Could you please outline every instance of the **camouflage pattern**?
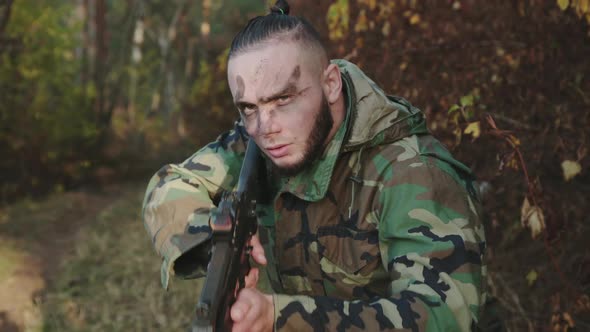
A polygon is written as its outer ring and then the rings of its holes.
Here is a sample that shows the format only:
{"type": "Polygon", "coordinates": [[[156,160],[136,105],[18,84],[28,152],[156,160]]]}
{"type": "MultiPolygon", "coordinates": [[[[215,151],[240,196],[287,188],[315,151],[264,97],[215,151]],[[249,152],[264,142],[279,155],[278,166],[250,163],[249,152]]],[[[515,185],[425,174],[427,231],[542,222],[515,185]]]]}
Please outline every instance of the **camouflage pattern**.
{"type": "MultiPolygon", "coordinates": [[[[387,96],[354,65],[343,60],[334,60],[340,66],[345,85],[348,109],[347,118],[327,148],[322,158],[309,169],[291,178],[274,178],[273,201],[259,207],[259,232],[269,263],[266,270],[274,294],[276,330],[350,331],[355,330],[469,331],[476,325],[485,301],[484,233],[480,218],[480,205],[473,176],[468,168],[454,159],[442,145],[428,133],[422,113],[401,98],[387,96]]],[[[171,271],[182,277],[202,275],[206,259],[202,258],[209,234],[208,221],[221,192],[234,188],[248,138],[239,121],[233,130],[202,149],[182,164],[166,166],[153,177],[148,187],[144,204],[144,222],[158,252],[163,256],[162,280],[165,287],[171,271]]]]}

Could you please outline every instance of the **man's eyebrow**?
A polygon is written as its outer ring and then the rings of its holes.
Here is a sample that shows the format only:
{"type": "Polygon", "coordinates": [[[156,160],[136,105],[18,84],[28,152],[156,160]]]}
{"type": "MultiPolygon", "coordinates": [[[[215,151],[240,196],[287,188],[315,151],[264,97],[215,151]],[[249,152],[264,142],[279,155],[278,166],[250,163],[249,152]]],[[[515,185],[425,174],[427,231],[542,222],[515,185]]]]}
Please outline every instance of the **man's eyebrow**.
{"type": "Polygon", "coordinates": [[[287,82],[287,84],[281,89],[277,92],[267,97],[263,97],[259,98],[260,102],[264,103],[275,100],[284,95],[297,92],[297,87],[295,83],[293,82],[287,82]]]}
{"type": "Polygon", "coordinates": [[[279,89],[279,91],[268,97],[263,97],[259,100],[264,103],[270,101],[274,100],[283,95],[297,92],[297,84],[301,76],[301,69],[299,64],[293,70],[287,82],[283,88],[279,89]]]}
{"type": "MultiPolygon", "coordinates": [[[[286,84],[277,92],[267,97],[263,97],[259,98],[259,102],[266,103],[277,99],[283,95],[297,92],[297,84],[300,78],[301,74],[301,70],[299,64],[294,69],[286,84]]],[[[242,108],[245,106],[249,106],[254,105],[250,102],[240,101],[243,96],[244,83],[240,76],[238,79],[238,92],[234,101],[234,103],[238,108],[242,108]]]]}
{"type": "Polygon", "coordinates": [[[248,102],[242,101],[234,101],[234,105],[240,110],[245,109],[243,108],[254,106],[254,104],[248,102]]]}

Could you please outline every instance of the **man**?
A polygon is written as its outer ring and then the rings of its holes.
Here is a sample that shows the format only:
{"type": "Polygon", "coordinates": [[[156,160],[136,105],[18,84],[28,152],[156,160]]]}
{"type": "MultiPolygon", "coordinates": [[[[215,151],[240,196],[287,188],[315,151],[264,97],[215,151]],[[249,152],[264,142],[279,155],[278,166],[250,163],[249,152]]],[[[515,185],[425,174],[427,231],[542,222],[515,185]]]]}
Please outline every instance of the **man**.
{"type": "Polygon", "coordinates": [[[166,165],[151,179],[144,203],[144,222],[158,253],[163,256],[162,279],[165,288],[171,273],[181,277],[202,276],[207,259],[207,247],[210,234],[209,221],[222,193],[235,188],[247,140],[253,139],[271,165],[272,203],[258,205],[259,235],[252,240],[254,261],[264,265],[273,293],[266,294],[257,289],[258,270],[252,270],[231,311],[235,331],[360,330],[464,331],[474,329],[485,301],[483,255],[485,243],[478,198],[470,170],[454,158],[428,131],[422,113],[402,98],[388,96],[356,66],[344,60],[329,61],[316,33],[306,21],[289,15],[285,1],[279,1],[269,15],[253,19],[233,40],[228,62],[228,82],[241,119],[232,131],[223,135],[179,165],[166,165]]]}

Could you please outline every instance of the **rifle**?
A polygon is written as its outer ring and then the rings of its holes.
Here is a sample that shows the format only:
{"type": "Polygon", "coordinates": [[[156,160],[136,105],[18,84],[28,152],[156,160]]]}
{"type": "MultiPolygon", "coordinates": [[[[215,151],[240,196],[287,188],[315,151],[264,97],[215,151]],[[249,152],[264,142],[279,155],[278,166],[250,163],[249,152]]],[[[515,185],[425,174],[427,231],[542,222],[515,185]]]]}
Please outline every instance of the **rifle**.
{"type": "Polygon", "coordinates": [[[255,189],[260,188],[259,181],[264,174],[264,162],[253,139],[249,139],[238,182],[237,192],[224,193],[218,207],[218,213],[210,224],[212,231],[212,249],[206,277],[196,309],[196,318],[192,325],[192,332],[213,331],[230,331],[232,327],[232,320],[230,316],[230,309],[236,299],[236,295],[245,285],[245,277],[250,270],[249,255],[251,249],[248,245],[248,241],[257,230],[256,203],[257,194],[255,189]]]}

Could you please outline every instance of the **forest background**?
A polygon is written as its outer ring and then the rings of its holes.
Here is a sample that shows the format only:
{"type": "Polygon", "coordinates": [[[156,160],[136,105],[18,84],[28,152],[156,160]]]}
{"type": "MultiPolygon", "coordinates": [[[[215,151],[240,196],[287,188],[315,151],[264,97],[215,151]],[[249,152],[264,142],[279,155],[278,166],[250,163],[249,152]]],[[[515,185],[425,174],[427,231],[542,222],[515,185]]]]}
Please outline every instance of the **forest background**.
{"type": "MultiPolygon", "coordinates": [[[[159,287],[159,263],[140,221],[140,204],[147,180],[164,163],[181,161],[230,126],[237,116],[231,101],[225,75],[228,46],[234,34],[253,16],[267,13],[270,1],[209,0],[0,0],[0,241],[0,331],[182,331],[188,326],[198,295],[199,283],[176,281],[167,293],[159,287]]],[[[344,0],[328,1],[292,0],[292,14],[304,16],[318,28],[333,58],[345,58],[356,63],[388,92],[407,98],[427,115],[430,130],[478,174],[484,199],[489,262],[487,284],[508,329],[512,331],[590,331],[590,250],[588,244],[590,206],[587,202],[590,191],[590,0],[516,0],[488,1],[466,0],[344,0]]]]}

